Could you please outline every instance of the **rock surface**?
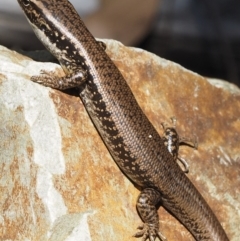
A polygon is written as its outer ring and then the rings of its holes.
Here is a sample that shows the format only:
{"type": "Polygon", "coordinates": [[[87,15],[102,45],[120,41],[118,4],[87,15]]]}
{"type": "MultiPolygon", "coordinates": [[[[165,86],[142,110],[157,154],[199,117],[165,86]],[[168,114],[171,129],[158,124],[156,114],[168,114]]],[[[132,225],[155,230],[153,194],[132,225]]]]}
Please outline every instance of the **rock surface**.
{"type": "MultiPolygon", "coordinates": [[[[0,46],[0,191],[0,240],[63,241],[114,241],[139,240],[132,237],[141,221],[137,214],[135,204],[139,191],[121,172],[113,161],[90,120],[79,98],[62,92],[41,86],[30,81],[30,76],[39,74],[40,70],[56,71],[56,74],[63,75],[61,68],[57,64],[35,62],[24,56],[0,46]]],[[[175,116],[177,120],[177,129],[180,135],[198,139],[199,147],[197,151],[185,146],[181,147],[179,155],[188,161],[190,169],[189,177],[210,205],[225,229],[231,241],[240,241],[240,145],[240,90],[232,85],[217,81],[217,87],[204,78],[183,68],[178,65],[141,50],[128,48],[114,41],[107,41],[107,52],[122,72],[142,108],[160,134],[162,134],[161,122],[171,123],[170,117],[175,116]]],[[[159,209],[161,232],[171,241],[194,240],[187,230],[173,217],[162,208],[159,209]]]]}

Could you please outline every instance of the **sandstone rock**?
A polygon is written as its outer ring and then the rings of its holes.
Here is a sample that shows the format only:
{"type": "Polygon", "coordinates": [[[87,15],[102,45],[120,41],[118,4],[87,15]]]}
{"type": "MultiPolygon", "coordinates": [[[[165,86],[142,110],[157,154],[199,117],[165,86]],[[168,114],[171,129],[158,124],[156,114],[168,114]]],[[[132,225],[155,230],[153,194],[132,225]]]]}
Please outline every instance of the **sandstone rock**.
{"type": "MultiPolygon", "coordinates": [[[[141,221],[136,211],[135,204],[139,191],[121,172],[115,164],[90,120],[79,98],[74,96],[33,83],[29,80],[30,76],[39,74],[40,70],[56,71],[56,74],[63,75],[61,68],[57,64],[35,62],[24,56],[0,46],[0,49],[0,180],[0,240],[63,241],[111,241],[139,240],[132,237],[141,221]]],[[[225,229],[231,241],[238,241],[240,237],[239,223],[240,217],[240,90],[228,84],[212,85],[208,80],[173,63],[139,49],[128,48],[114,41],[107,41],[107,51],[125,77],[140,105],[160,134],[162,134],[161,122],[170,123],[170,117],[175,116],[177,120],[177,129],[180,135],[198,139],[199,147],[197,151],[185,146],[181,147],[179,155],[188,161],[190,169],[189,177],[210,205],[225,229]]],[[[162,208],[159,209],[161,232],[170,240],[194,240],[187,230],[173,217],[162,208]]]]}

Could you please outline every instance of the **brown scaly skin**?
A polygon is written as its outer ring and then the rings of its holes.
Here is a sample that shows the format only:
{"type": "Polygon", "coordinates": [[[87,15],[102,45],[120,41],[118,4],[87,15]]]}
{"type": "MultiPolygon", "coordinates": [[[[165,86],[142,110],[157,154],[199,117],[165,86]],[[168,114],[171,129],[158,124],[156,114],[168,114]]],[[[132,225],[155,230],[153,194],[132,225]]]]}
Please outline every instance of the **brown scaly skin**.
{"type": "Polygon", "coordinates": [[[164,130],[164,134],[162,138],[164,143],[164,144],[173,157],[176,162],[178,160],[183,164],[184,168],[183,172],[188,173],[189,171],[189,166],[187,162],[182,158],[178,157],[179,146],[182,145],[187,145],[193,148],[197,149],[198,145],[196,140],[192,140],[192,139],[184,137],[179,137],[179,136],[175,128],[176,126],[176,119],[177,118],[173,117],[171,119],[173,123],[173,126],[170,127],[163,123],[162,124],[164,130]]]}
{"type": "Polygon", "coordinates": [[[137,203],[137,207],[144,224],[142,231],[138,231],[137,236],[142,236],[142,240],[155,240],[157,236],[164,240],[163,236],[159,232],[158,214],[155,206],[159,203],[179,219],[198,241],[208,240],[217,241],[227,241],[228,239],[218,220],[197,190],[181,170],[171,154],[169,153],[162,140],[137,103],[129,87],[120,72],[105,52],[102,46],[98,43],[87,29],[71,4],[66,0],[18,0],[36,34],[49,50],[59,61],[66,74],[66,78],[58,79],[51,74],[43,72],[42,76],[32,78],[33,81],[55,88],[62,89],[79,86],[81,99],[109,151],[120,168],[132,181],[143,188],[137,203]]]}

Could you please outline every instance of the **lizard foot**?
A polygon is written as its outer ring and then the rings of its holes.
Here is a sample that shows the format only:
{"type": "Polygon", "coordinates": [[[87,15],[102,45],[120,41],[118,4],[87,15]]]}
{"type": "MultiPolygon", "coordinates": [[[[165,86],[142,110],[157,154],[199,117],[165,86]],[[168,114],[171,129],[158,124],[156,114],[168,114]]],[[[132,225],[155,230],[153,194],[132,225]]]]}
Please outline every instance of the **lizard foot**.
{"type": "Polygon", "coordinates": [[[146,241],[148,238],[151,241],[155,241],[156,237],[160,237],[158,238],[162,241],[167,241],[166,237],[160,233],[158,229],[158,225],[151,224],[145,223],[144,224],[138,227],[138,229],[141,229],[133,236],[136,237],[142,237],[142,240],[140,241],[146,241]]]}
{"type": "Polygon", "coordinates": [[[52,88],[56,87],[56,84],[58,80],[54,75],[54,72],[48,72],[44,70],[41,70],[40,75],[34,76],[31,77],[31,81],[32,81],[39,84],[49,87],[53,87],[52,88]]]}
{"type": "Polygon", "coordinates": [[[45,86],[61,90],[67,89],[75,87],[78,87],[85,82],[88,76],[88,75],[87,71],[81,70],[81,69],[77,71],[79,72],[69,74],[62,77],[60,77],[56,76],[54,72],[50,72],[43,70],[42,69],[39,76],[32,76],[31,79],[32,81],[45,86]]]}

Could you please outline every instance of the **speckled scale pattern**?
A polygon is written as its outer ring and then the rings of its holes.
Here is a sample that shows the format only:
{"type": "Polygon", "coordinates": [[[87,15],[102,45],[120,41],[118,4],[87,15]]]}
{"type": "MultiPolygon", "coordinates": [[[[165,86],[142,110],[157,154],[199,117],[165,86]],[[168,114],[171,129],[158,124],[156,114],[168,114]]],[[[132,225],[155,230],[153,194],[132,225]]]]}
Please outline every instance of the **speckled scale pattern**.
{"type": "MultiPolygon", "coordinates": [[[[139,197],[137,207],[141,206],[143,194],[147,199],[147,207],[150,213],[144,209],[139,211],[145,226],[142,236],[142,240],[154,240],[159,234],[158,221],[151,225],[152,216],[157,221],[158,216],[155,204],[159,202],[184,224],[197,240],[227,241],[228,239],[220,224],[211,210],[197,190],[181,170],[172,156],[168,151],[158,133],[141,110],[124,78],[98,42],[93,38],[72,6],[67,0],[30,0],[28,5],[25,0],[18,0],[34,30],[36,34],[49,50],[58,59],[66,74],[73,76],[81,72],[86,72],[88,76],[73,78],[73,82],[76,86],[85,81],[80,88],[80,96],[91,118],[112,156],[120,168],[132,181],[141,186],[143,190],[139,197]]],[[[42,84],[50,86],[42,80],[42,84]]]]}
{"type": "Polygon", "coordinates": [[[175,128],[176,121],[175,117],[173,117],[171,118],[174,125],[175,126],[169,127],[164,123],[162,123],[162,126],[164,130],[164,133],[162,139],[164,143],[164,144],[173,157],[173,158],[175,161],[179,160],[182,164],[184,173],[188,173],[189,171],[189,165],[184,159],[179,157],[178,154],[180,144],[184,145],[183,144],[188,145],[195,148],[197,147],[196,140],[195,142],[190,139],[186,138],[179,138],[179,136],[175,128]]]}
{"type": "Polygon", "coordinates": [[[175,160],[177,160],[179,147],[179,137],[175,129],[176,128],[171,127],[167,127],[164,132],[164,134],[163,138],[164,144],[167,148],[168,150],[172,155],[175,160]]]}

